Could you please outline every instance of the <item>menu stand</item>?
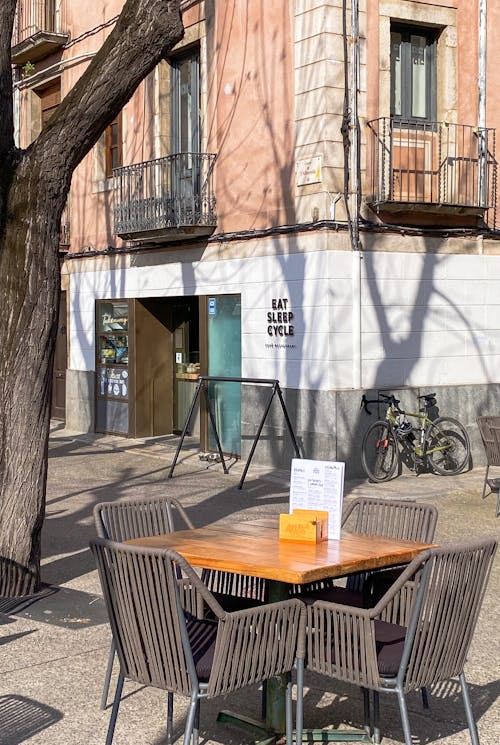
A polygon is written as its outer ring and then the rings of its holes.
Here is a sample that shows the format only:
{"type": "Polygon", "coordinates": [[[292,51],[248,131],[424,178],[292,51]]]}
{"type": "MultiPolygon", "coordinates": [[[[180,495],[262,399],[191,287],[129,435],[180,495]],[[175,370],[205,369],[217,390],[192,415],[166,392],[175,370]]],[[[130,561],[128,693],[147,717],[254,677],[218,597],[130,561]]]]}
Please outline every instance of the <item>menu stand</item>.
{"type": "Polygon", "coordinates": [[[168,478],[172,478],[175,466],[188,430],[190,421],[201,393],[203,392],[207,406],[210,422],[225,475],[229,472],[224,457],[210,398],[208,394],[208,382],[229,382],[267,386],[272,389],[262,418],[253,441],[252,446],[241,477],[238,487],[241,490],[265,422],[275,395],[278,396],[292,442],[296,457],[302,458],[290,420],[279,384],[279,380],[268,379],[207,376],[200,376],[191,404],[174,458],[169,471],[168,478]]]}

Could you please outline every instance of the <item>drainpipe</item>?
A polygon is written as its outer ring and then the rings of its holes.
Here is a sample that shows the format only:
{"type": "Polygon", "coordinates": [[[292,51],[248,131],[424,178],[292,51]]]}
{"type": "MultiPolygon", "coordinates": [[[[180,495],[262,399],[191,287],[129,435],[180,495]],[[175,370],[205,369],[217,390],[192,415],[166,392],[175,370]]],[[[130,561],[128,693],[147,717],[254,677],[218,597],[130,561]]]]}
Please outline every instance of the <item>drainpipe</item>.
{"type": "Polygon", "coordinates": [[[362,386],[361,322],[361,262],[362,258],[359,236],[360,201],[361,194],[360,187],[360,137],[358,113],[359,70],[360,66],[359,41],[359,0],[351,0],[350,63],[349,118],[350,162],[350,180],[351,184],[350,195],[350,234],[352,254],[352,387],[359,390],[362,386]]]}
{"type": "Polygon", "coordinates": [[[478,126],[483,128],[486,127],[486,59],[487,37],[487,0],[479,0],[479,21],[478,44],[478,52],[479,56],[478,63],[478,126]]]}
{"type": "Polygon", "coordinates": [[[486,133],[484,130],[486,126],[486,72],[487,50],[487,0],[479,0],[478,41],[478,117],[479,139],[478,147],[479,151],[478,186],[479,205],[486,205],[486,198],[487,180],[486,176],[487,160],[487,150],[486,133]]]}
{"type": "Polygon", "coordinates": [[[359,217],[360,195],[359,170],[359,131],[358,108],[359,74],[359,5],[358,0],[351,0],[351,24],[350,47],[350,62],[351,66],[350,75],[349,107],[350,111],[349,125],[351,146],[350,151],[351,185],[351,238],[353,250],[359,250],[359,217]]]}

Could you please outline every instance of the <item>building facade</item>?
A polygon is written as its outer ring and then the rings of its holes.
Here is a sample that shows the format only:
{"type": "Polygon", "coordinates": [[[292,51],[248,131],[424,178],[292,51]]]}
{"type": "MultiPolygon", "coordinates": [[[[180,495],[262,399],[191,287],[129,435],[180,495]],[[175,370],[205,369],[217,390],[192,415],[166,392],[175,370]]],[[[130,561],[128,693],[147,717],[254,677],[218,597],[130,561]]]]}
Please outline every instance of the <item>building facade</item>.
{"type": "MultiPolygon", "coordinates": [[[[186,35],[176,49],[149,75],[75,172],[61,233],[62,281],[67,301],[65,390],[58,389],[68,428],[144,437],[181,432],[199,375],[279,381],[294,430],[305,457],[346,461],[348,478],[360,474],[359,442],[371,419],[360,409],[361,393],[392,390],[413,410],[421,393],[436,391],[440,413],[460,418],[471,433],[474,457],[480,455],[475,416],[497,411],[500,364],[500,253],[495,138],[500,119],[492,32],[500,20],[500,3],[456,0],[275,0],[269,4],[234,0],[186,0],[181,3],[186,35]]],[[[75,0],[20,0],[12,50],[19,145],[29,144],[91,60],[113,26],[124,2],[117,0],[85,6],[75,0]]],[[[270,389],[263,384],[213,381],[209,390],[224,451],[245,458],[265,410],[270,389]]],[[[273,404],[254,457],[264,463],[286,464],[293,453],[280,406],[273,404]]],[[[199,429],[203,451],[215,448],[204,410],[192,428],[199,429]]]]}

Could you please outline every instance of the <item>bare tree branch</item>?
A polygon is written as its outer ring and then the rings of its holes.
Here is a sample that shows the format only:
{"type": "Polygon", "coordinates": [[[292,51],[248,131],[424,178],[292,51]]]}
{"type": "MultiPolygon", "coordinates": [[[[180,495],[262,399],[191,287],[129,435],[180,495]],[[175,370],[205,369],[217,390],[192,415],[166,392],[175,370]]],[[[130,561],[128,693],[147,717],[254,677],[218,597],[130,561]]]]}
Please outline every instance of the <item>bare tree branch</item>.
{"type": "Polygon", "coordinates": [[[95,143],[107,125],[113,120],[129,99],[139,84],[164,56],[184,36],[179,0],[127,0],[115,27],[85,72],[62,102],[53,118],[42,132],[34,146],[35,157],[38,149],[53,149],[58,162],[51,165],[70,174],[95,143]]]}
{"type": "Polygon", "coordinates": [[[0,593],[35,592],[40,580],[41,528],[44,519],[52,374],[61,281],[58,251],[61,212],[67,197],[72,172],[149,72],[183,35],[179,0],[127,0],[115,28],[80,79],[64,100],[34,143],[24,151],[16,151],[13,139],[12,90],[10,51],[12,25],[16,0],[0,0],[0,149],[0,213],[0,457],[0,593]]]}

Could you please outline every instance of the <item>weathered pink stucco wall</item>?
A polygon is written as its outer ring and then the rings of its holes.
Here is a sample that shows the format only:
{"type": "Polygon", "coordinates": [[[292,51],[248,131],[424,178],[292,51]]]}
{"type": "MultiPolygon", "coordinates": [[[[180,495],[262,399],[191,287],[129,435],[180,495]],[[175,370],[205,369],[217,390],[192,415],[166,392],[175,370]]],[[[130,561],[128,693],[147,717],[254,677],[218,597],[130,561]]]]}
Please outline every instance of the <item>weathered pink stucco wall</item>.
{"type": "MultiPolygon", "coordinates": [[[[204,151],[216,154],[215,183],[219,232],[259,229],[295,223],[294,151],[295,147],[294,25],[295,3],[288,0],[206,0],[187,6],[184,15],[187,43],[195,42],[201,36],[202,143],[204,151]]],[[[74,174],[71,192],[71,251],[122,244],[114,235],[112,222],[113,184],[99,177],[99,164],[95,150],[87,156],[74,174]]],[[[402,20],[408,7],[421,5],[455,10],[457,22],[456,71],[456,115],[458,124],[477,124],[478,98],[478,3],[461,0],[422,0],[393,4],[402,20]]],[[[84,56],[98,50],[113,26],[111,22],[120,12],[124,0],[85,3],[80,0],[66,0],[66,21],[72,40],[62,56],[65,63],[61,78],[63,96],[72,86],[90,63],[84,56]]],[[[125,165],[152,159],[158,136],[158,122],[154,122],[154,90],[151,76],[125,106],[123,122],[123,152],[125,165]]],[[[366,110],[360,114],[368,120],[378,118],[381,106],[380,65],[379,0],[365,0],[360,11],[366,11],[366,32],[361,42],[366,48],[366,100],[366,110]]],[[[500,74],[496,60],[494,31],[500,27],[500,3],[488,3],[487,126],[500,129],[500,97],[497,92],[500,74]]],[[[30,128],[29,90],[23,90],[21,120],[25,133],[30,128]]],[[[58,59],[50,58],[36,67],[53,65],[58,59]]]]}
{"type": "Polygon", "coordinates": [[[245,0],[228,0],[216,3],[213,37],[209,37],[208,88],[209,92],[208,151],[217,153],[216,188],[219,232],[264,228],[294,222],[294,189],[293,184],[294,120],[292,12],[294,4],[284,0],[249,2],[245,0]]]}

